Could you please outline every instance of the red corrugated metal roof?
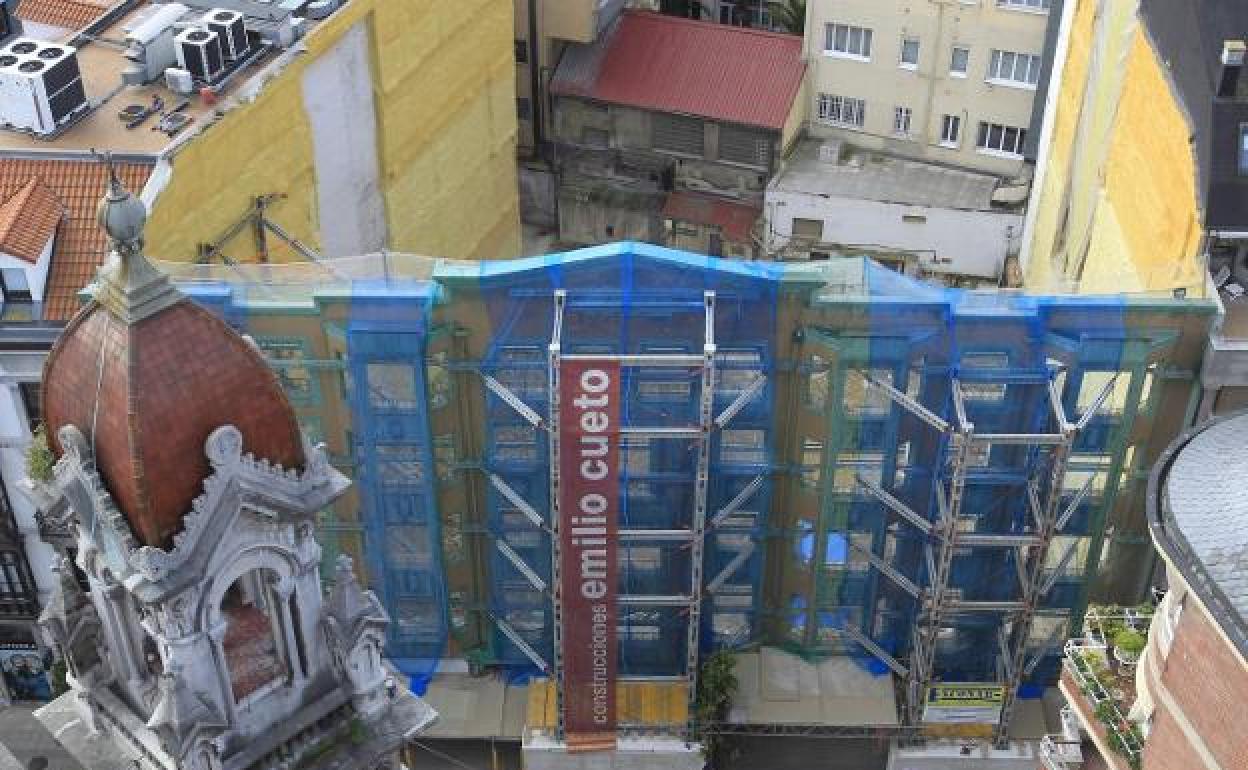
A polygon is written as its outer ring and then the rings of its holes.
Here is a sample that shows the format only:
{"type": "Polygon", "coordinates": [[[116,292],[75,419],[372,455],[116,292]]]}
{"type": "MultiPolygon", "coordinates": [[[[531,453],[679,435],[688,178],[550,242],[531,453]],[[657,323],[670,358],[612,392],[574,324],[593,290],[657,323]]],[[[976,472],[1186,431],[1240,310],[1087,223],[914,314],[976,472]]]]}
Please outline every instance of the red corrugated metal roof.
{"type": "Polygon", "coordinates": [[[690,222],[703,225],[714,225],[719,227],[727,240],[735,242],[748,242],[753,225],[761,215],[761,208],[740,202],[688,191],[677,191],[669,195],[663,210],[663,218],[690,222]]]}
{"type": "Polygon", "coordinates": [[[595,44],[568,48],[551,83],[551,91],[558,95],[576,96],[655,111],[689,114],[717,120],[781,130],[799,92],[805,69],[801,37],[668,16],[650,12],[626,11],[595,44]]]}

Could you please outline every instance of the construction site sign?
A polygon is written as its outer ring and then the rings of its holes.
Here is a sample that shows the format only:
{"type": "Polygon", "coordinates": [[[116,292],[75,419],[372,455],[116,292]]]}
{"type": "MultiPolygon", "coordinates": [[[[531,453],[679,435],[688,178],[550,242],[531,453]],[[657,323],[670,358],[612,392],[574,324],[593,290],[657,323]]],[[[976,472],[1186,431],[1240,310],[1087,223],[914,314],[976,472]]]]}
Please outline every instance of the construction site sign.
{"type": "Polygon", "coordinates": [[[561,632],[563,667],[563,714],[565,735],[569,752],[615,749],[617,649],[617,541],[619,509],[620,364],[612,360],[564,360],[560,367],[559,531],[560,547],[561,632]]]}
{"type": "Polygon", "coordinates": [[[969,683],[945,683],[928,687],[923,722],[942,724],[995,724],[999,722],[1006,688],[1000,685],[969,683]]]}

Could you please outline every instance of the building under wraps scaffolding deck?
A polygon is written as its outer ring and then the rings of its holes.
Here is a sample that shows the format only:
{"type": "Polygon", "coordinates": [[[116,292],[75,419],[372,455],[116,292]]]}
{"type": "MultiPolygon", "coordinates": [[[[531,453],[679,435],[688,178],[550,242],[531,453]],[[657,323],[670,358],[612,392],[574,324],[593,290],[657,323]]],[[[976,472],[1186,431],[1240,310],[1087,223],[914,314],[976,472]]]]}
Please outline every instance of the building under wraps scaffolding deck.
{"type": "MultiPolygon", "coordinates": [[[[559,677],[557,546],[552,540],[552,377],[562,359],[609,358],[621,365],[618,677],[686,689],[709,650],[778,646],[812,660],[840,654],[898,681],[902,722],[974,721],[1005,733],[1018,697],[1034,697],[1057,679],[1060,651],[1091,597],[1132,602],[1145,596],[1152,562],[1142,504],[1147,468],[1191,414],[1202,347],[1216,307],[1208,301],[1162,297],[1033,297],[1014,292],[967,292],[920,285],[862,258],[815,263],[745,263],[625,243],[532,259],[470,264],[387,254],[294,267],[174,267],[196,297],[254,336],[270,357],[309,427],[357,482],[358,497],[325,515],[325,551],[357,550],[393,620],[389,651],[421,687],[440,658],[455,656],[525,675],[559,677]]],[[[687,715],[688,708],[621,707],[620,726],[629,727],[631,711],[687,715]]]]}

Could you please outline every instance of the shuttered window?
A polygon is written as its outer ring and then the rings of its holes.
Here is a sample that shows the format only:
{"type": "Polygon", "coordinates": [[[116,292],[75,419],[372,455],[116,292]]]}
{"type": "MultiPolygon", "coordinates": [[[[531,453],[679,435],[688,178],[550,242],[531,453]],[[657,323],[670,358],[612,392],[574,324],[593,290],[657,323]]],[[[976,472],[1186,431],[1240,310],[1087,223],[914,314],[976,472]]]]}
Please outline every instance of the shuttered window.
{"type": "Polygon", "coordinates": [[[771,143],[768,136],[763,132],[734,126],[721,126],[719,133],[719,158],[725,161],[769,169],[771,160],[771,143]]]}
{"type": "Polygon", "coordinates": [[[655,149],[690,155],[703,156],[705,152],[703,123],[698,119],[666,114],[655,114],[653,118],[653,145],[655,149]]]}

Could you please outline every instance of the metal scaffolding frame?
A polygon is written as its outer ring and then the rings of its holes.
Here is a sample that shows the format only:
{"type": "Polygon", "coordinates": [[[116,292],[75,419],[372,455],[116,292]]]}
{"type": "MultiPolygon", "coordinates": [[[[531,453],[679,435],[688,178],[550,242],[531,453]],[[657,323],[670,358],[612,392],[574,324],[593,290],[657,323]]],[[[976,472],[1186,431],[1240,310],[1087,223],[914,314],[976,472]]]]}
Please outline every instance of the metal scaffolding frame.
{"type": "MultiPolygon", "coordinates": [[[[690,553],[690,572],[687,592],[674,595],[621,595],[616,598],[620,606],[682,607],[687,614],[685,676],[689,689],[690,719],[695,712],[703,593],[716,587],[703,587],[703,555],[706,532],[712,431],[727,424],[760,389],[756,383],[718,416],[714,415],[716,379],[715,291],[703,292],[704,338],[701,356],[677,353],[576,355],[563,353],[564,317],[569,302],[566,290],[555,290],[553,321],[547,358],[548,414],[544,419],[498,381],[487,381],[487,386],[528,421],[549,434],[549,474],[551,517],[545,528],[535,510],[510,489],[499,479],[494,484],[537,524],[551,532],[551,595],[554,642],[551,669],[556,685],[558,723],[555,736],[562,741],[565,729],[563,708],[564,660],[562,645],[563,600],[560,581],[561,561],[559,530],[560,448],[560,365],[565,360],[613,360],[623,368],[696,366],[701,369],[697,424],[689,426],[620,426],[620,435],[650,438],[689,438],[698,441],[694,481],[694,505],[690,530],[618,530],[619,543],[670,540],[687,542],[690,553]]],[[[541,591],[540,578],[525,566],[516,553],[499,541],[500,551],[541,591]]],[[[733,570],[730,564],[714,580],[722,583],[733,570]]],[[[512,638],[505,626],[496,618],[503,633],[512,638]]],[[[545,670],[541,657],[534,659],[545,670]]]]}
{"type": "MultiPolygon", "coordinates": [[[[1000,748],[1006,745],[1020,686],[1040,662],[1048,645],[1061,639],[1058,633],[1028,660],[1029,642],[1042,599],[1051,590],[1062,567],[1049,574],[1046,568],[1053,543],[1088,494],[1092,478],[1063,506],[1063,491],[1068,462],[1077,436],[1099,411],[1112,392],[1117,376],[1106,383],[1088,410],[1074,424],[1068,420],[1055,380],[1056,371],[1050,371],[1044,386],[1049,413],[1046,420],[1056,430],[1031,434],[977,434],[968,414],[961,381],[955,372],[950,382],[955,420],[946,421],[900,390],[870,375],[862,375],[869,386],[881,389],[895,403],[944,436],[948,440],[949,471],[935,489],[938,519],[932,523],[859,473],[856,480],[859,487],[925,536],[926,584],[921,587],[871,552],[861,553],[873,567],[920,603],[919,617],[914,627],[908,666],[894,658],[864,635],[851,628],[848,634],[905,680],[905,721],[914,726],[922,724],[927,694],[935,679],[937,638],[944,622],[953,614],[975,612],[1002,613],[1002,621],[998,631],[998,676],[1004,687],[1004,700],[993,740],[1000,748]],[[1031,446],[1046,454],[1026,482],[1026,494],[1034,528],[1031,533],[1012,535],[963,533],[959,531],[971,448],[997,445],[1031,446]],[[953,563],[960,550],[970,548],[1013,548],[1019,583],[1018,601],[965,601],[949,589],[953,563]]],[[[1076,552],[1074,543],[1060,559],[1064,567],[1076,552]]],[[[976,380],[991,381],[991,370],[980,370],[976,380]]]]}

